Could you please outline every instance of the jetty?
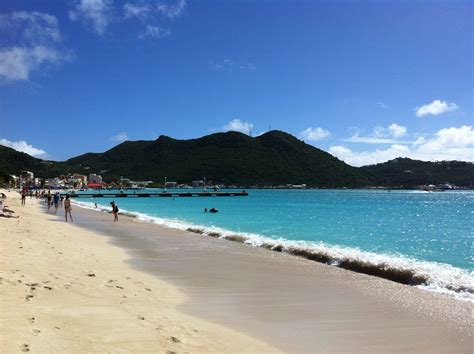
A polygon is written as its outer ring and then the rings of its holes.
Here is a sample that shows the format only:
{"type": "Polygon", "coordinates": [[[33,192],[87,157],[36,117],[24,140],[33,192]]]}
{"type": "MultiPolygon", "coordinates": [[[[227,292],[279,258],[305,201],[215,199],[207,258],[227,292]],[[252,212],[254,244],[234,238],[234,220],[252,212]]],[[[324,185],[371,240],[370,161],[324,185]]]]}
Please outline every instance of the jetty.
{"type": "Polygon", "coordinates": [[[133,192],[134,193],[126,192],[115,192],[111,193],[109,192],[103,193],[99,192],[93,193],[62,193],[61,196],[65,196],[67,195],[71,198],[131,198],[154,197],[229,197],[248,196],[248,193],[244,191],[238,192],[217,192],[213,191],[211,192],[137,192],[139,193],[133,192]]]}

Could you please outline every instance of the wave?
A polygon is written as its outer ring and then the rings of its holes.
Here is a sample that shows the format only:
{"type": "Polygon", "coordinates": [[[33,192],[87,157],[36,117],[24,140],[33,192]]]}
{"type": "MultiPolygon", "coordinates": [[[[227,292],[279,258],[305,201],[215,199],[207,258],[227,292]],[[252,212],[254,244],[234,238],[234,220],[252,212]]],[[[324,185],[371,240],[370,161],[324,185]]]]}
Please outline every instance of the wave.
{"type": "MultiPolygon", "coordinates": [[[[139,221],[151,223],[171,228],[178,229],[198,234],[246,244],[257,247],[261,247],[276,252],[283,252],[310,260],[369,275],[381,277],[399,283],[418,287],[425,290],[441,293],[463,300],[474,302],[474,272],[442,263],[423,261],[401,255],[395,255],[381,254],[343,246],[330,245],[323,242],[300,241],[281,238],[276,239],[257,234],[231,231],[213,226],[209,227],[197,225],[179,220],[156,217],[141,213],[122,209],[120,214],[129,216],[139,221]]],[[[99,205],[95,208],[94,203],[73,201],[74,205],[97,211],[110,211],[110,209],[99,205]]]]}

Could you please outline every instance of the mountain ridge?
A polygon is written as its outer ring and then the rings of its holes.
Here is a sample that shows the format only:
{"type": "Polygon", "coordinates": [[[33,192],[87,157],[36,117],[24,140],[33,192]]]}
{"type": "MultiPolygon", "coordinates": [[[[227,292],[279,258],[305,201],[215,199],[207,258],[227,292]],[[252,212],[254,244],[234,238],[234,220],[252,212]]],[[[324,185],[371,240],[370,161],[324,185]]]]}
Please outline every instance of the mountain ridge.
{"type": "Polygon", "coordinates": [[[61,162],[42,160],[0,145],[0,174],[18,174],[23,170],[32,170],[37,177],[45,178],[73,172],[80,173],[101,173],[106,181],[116,180],[122,176],[133,179],[163,181],[164,177],[180,183],[188,183],[193,180],[205,178],[216,183],[255,186],[297,184],[306,184],[310,187],[330,188],[375,186],[379,185],[391,187],[402,186],[407,187],[424,184],[449,182],[462,186],[473,186],[474,167],[472,163],[459,161],[441,162],[427,162],[402,158],[396,159],[379,164],[360,167],[353,167],[324,151],[306,143],[285,132],[279,131],[270,131],[254,138],[238,132],[216,133],[193,139],[182,140],[163,135],[154,140],[125,141],[104,152],[98,153],[89,152],[61,162]]]}

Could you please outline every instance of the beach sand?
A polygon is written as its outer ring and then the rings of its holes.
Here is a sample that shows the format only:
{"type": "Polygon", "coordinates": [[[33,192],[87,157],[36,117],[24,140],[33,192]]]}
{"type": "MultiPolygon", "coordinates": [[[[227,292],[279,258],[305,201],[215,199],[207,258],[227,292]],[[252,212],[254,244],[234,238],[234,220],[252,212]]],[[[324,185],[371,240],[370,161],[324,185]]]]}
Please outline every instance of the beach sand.
{"type": "Polygon", "coordinates": [[[185,296],[175,287],[149,274],[132,269],[126,261],[130,258],[124,250],[110,244],[106,238],[62,220],[54,215],[44,213],[38,200],[27,198],[27,206],[21,207],[18,193],[8,193],[7,204],[21,217],[17,219],[0,218],[0,351],[4,353],[17,352],[163,352],[277,352],[275,348],[236,331],[185,314],[176,307],[185,301],[185,296]]]}
{"type": "Polygon", "coordinates": [[[472,303],[456,300],[443,295],[283,254],[228,241],[140,222],[133,218],[121,217],[119,223],[113,223],[111,215],[74,207],[75,224],[67,224],[55,216],[46,214],[36,205],[18,206],[17,202],[9,202],[23,218],[0,220],[2,260],[1,313],[0,332],[8,349],[17,350],[27,343],[32,351],[135,351],[270,352],[279,350],[287,352],[413,352],[468,353],[472,352],[472,303]]]}

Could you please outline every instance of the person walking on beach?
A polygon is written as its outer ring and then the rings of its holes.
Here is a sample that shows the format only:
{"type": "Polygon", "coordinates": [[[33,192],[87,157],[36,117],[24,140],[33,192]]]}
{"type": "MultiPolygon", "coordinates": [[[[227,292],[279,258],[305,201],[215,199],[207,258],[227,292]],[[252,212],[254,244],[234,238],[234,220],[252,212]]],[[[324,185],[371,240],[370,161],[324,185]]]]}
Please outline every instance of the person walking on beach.
{"type": "Polygon", "coordinates": [[[21,193],[21,203],[23,207],[26,203],[26,197],[27,193],[26,189],[23,189],[21,193]]]}
{"type": "Polygon", "coordinates": [[[69,199],[69,195],[66,195],[63,205],[64,205],[65,215],[65,219],[67,223],[68,221],[68,214],[72,223],[73,221],[73,219],[71,211],[72,211],[71,203],[69,199]]]}
{"type": "Polygon", "coordinates": [[[112,207],[112,212],[114,216],[114,222],[117,221],[118,221],[118,215],[119,209],[116,203],[114,202],[116,201],[113,201],[110,203],[112,207]]]}
{"type": "Polygon", "coordinates": [[[60,197],[59,193],[57,192],[53,197],[53,201],[55,209],[56,214],[57,212],[59,207],[60,197]]]}
{"type": "Polygon", "coordinates": [[[46,198],[48,208],[48,212],[49,212],[51,205],[52,202],[51,201],[52,197],[50,191],[48,191],[46,198]]]}

